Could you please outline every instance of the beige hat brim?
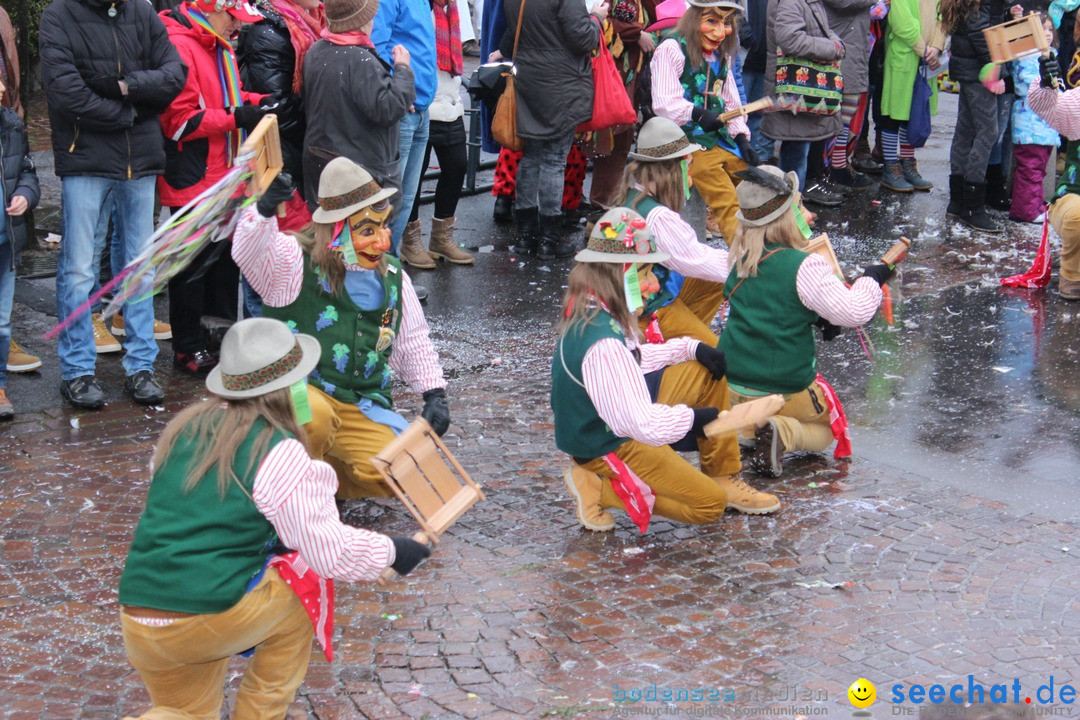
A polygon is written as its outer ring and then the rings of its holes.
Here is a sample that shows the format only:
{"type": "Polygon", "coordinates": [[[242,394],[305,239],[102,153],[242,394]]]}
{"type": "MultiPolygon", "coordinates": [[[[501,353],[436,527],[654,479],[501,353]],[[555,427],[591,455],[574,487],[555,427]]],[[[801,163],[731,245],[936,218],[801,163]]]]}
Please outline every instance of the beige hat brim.
{"type": "Polygon", "coordinates": [[[312,213],[312,219],[316,222],[326,224],[333,224],[350,216],[362,209],[370,206],[382,200],[390,198],[399,191],[393,188],[384,188],[372,196],[356,203],[337,210],[329,211],[319,207],[312,213]]]}
{"type": "Polygon", "coordinates": [[[302,380],[306,379],[317,364],[321,356],[321,346],[318,340],[312,336],[303,334],[294,335],[301,348],[302,356],[297,367],[282,376],[260,387],[242,391],[234,391],[226,389],[222,382],[220,365],[214,367],[207,377],[205,383],[208,390],[215,395],[228,399],[243,399],[257,397],[281,389],[286,388],[302,380]]]}
{"type": "Polygon", "coordinates": [[[640,264],[649,263],[664,263],[670,259],[670,255],[664,252],[658,251],[642,254],[620,253],[607,253],[585,248],[575,255],[575,261],[589,263],[610,263],[615,264],[636,263],[640,264]]]}
{"type": "Polygon", "coordinates": [[[690,143],[688,146],[677,151],[661,157],[657,157],[645,155],[635,152],[628,153],[628,159],[646,162],[655,162],[673,159],[688,156],[696,152],[705,150],[703,147],[695,143],[690,143]]]}
{"type": "Polygon", "coordinates": [[[749,226],[758,227],[770,224],[784,214],[791,205],[799,202],[801,198],[798,176],[794,171],[788,171],[784,176],[793,190],[790,198],[792,202],[783,204],[778,209],[758,220],[749,220],[744,217],[741,207],[735,214],[737,220],[749,226]]]}

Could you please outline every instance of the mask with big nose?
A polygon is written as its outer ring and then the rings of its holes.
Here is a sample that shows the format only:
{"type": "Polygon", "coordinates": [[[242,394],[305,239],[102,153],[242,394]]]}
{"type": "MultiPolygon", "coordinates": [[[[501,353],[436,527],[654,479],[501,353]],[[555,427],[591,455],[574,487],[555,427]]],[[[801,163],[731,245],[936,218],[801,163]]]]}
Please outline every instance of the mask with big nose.
{"type": "Polygon", "coordinates": [[[356,257],[356,263],[365,269],[374,269],[379,263],[383,254],[391,248],[391,231],[387,224],[392,208],[386,200],[363,208],[347,218],[331,246],[334,250],[343,254],[348,265],[351,259],[345,249],[344,243],[348,237],[356,257]],[[347,226],[348,234],[344,232],[347,226]]]}
{"type": "Polygon", "coordinates": [[[700,27],[702,47],[706,53],[712,53],[716,51],[727,37],[734,31],[734,10],[728,10],[706,9],[702,15],[700,27]]]}

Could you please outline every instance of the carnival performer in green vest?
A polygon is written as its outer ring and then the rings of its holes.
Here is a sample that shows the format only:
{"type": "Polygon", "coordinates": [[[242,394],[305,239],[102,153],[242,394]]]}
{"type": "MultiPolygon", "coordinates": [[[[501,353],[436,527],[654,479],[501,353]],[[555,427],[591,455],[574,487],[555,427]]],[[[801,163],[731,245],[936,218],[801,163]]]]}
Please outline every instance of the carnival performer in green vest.
{"type": "Polygon", "coordinates": [[[742,6],[733,0],[688,0],[689,4],[673,32],[657,46],[650,65],[653,111],[657,116],[666,117],[681,127],[689,140],[701,146],[694,154],[696,187],[725,241],[729,246],[737,227],[735,216],[737,207],[735,171],[760,162],[750,144],[750,133],[743,115],[724,123],[719,117],[724,112],[742,107],[731,66],[738,51],[737,23],[742,6]]]}
{"type": "Polygon", "coordinates": [[[850,442],[843,408],[831,387],[816,370],[816,346],[813,327],[820,326],[827,341],[835,337],[841,327],[858,327],[871,319],[882,301],[881,287],[894,273],[894,268],[880,264],[868,266],[863,276],[847,287],[822,256],[797,249],[806,243],[794,214],[799,195],[797,174],[765,165],[740,173],[743,182],[738,186],[739,227],[730,250],[733,266],[724,290],[731,309],[719,343],[728,360],[728,385],[733,406],[769,394],[783,394],[786,402],[779,413],[757,428],[750,465],[766,476],[780,477],[784,452],[803,450],[820,453],[836,440],[835,457],[851,456],[850,442]]]}
{"type": "Polygon", "coordinates": [[[321,359],[309,378],[312,420],[306,428],[312,452],[334,466],[340,477],[339,499],[392,495],[370,461],[408,425],[394,410],[391,388],[394,373],[424,396],[423,416],[441,436],[449,427],[450,419],[442,368],[430,338],[426,320],[410,280],[397,259],[385,254],[390,248],[391,189],[382,189],[363,167],[343,157],[328,162],[319,179],[318,207],[312,215],[313,222],[294,235],[278,232],[275,205],[292,194],[291,179],[280,174],[255,207],[243,211],[233,237],[232,256],[254,289],[264,300],[264,316],[280,319],[295,331],[316,336],[322,349],[321,359]]]}
{"type": "Polygon", "coordinates": [[[301,416],[307,414],[306,377],[321,357],[318,339],[304,334],[295,335],[278,320],[255,318],[235,323],[223,338],[220,361],[205,380],[213,398],[184,409],[166,426],[153,457],[150,487],[120,581],[121,622],[126,655],[145,683],[154,707],[140,717],[146,720],[190,720],[220,717],[230,656],[253,651],[236,695],[234,720],[283,719],[306,672],[314,635],[330,660],[333,625],[333,580],[374,581],[388,565],[404,576],[431,552],[410,538],[393,538],[340,523],[334,497],[338,481],[332,468],[308,455],[301,416]]]}
{"type": "Polygon", "coordinates": [[[636,314],[643,306],[642,295],[659,291],[659,284],[649,266],[669,260],[667,254],[657,250],[642,216],[626,207],[610,209],[596,224],[569,277],[552,369],[551,399],[557,448],[571,456],[574,464],[563,477],[576,502],[579,522],[591,531],[613,530],[615,520],[605,509],[623,509],[644,533],[653,513],[687,523],[710,523],[729,507],[751,515],[772,512],[781,506],[775,496],[758,492],[734,476],[741,470],[737,444],[704,437],[704,429],[727,403],[723,352],[687,336],[659,344],[640,344],[636,314]],[[688,463],[670,445],[691,438],[700,454],[700,471],[688,463]]]}

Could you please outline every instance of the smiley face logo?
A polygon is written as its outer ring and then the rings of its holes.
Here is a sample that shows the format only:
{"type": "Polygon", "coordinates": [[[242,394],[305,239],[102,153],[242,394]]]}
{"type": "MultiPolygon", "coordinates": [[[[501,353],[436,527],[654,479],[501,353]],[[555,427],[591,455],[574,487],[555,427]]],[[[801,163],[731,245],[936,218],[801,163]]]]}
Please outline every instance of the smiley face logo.
{"type": "Polygon", "coordinates": [[[849,700],[854,707],[861,708],[866,708],[873,704],[876,698],[876,690],[875,686],[864,678],[860,678],[851,685],[848,690],[848,696],[849,700]]]}

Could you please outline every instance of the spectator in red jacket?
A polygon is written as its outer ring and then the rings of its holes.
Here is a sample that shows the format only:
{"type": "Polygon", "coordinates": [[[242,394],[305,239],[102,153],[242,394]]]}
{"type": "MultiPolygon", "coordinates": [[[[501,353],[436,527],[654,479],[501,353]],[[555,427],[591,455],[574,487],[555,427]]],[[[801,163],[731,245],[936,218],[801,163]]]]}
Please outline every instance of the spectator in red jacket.
{"type": "MultiPolygon", "coordinates": [[[[252,130],[267,112],[270,96],[243,91],[231,41],[243,23],[262,19],[251,5],[233,0],[189,0],[173,10],[160,13],[171,40],[189,71],[184,89],[160,118],[166,138],[166,168],[158,183],[161,203],[176,211],[227,174],[248,131],[252,130]]],[[[169,282],[170,318],[173,334],[174,365],[187,374],[205,376],[217,362],[207,350],[207,336],[199,321],[204,314],[234,319],[239,273],[235,263],[220,244],[213,244],[169,282]]]]}

